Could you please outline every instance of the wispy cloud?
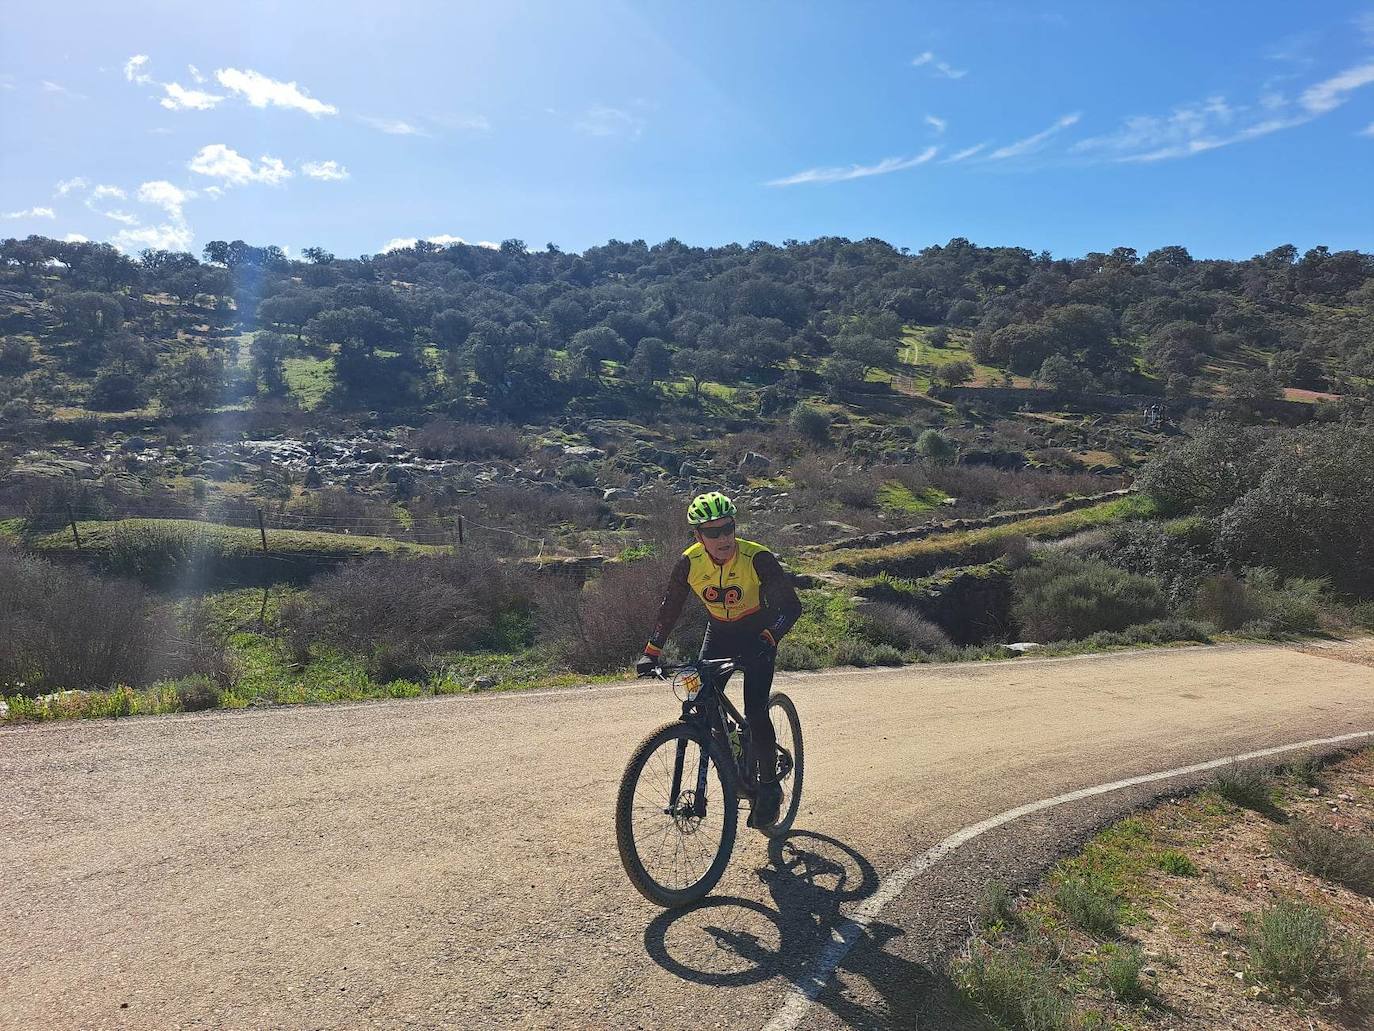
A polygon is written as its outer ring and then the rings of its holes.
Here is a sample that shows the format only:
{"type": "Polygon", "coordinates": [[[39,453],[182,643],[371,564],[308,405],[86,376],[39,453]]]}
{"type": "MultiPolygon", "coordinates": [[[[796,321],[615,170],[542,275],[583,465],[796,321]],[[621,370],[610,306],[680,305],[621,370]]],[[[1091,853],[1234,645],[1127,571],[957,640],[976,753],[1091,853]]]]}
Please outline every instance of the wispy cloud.
{"type": "Polygon", "coordinates": [[[1301,106],[1313,115],[1325,114],[1340,106],[1348,99],[1348,94],[1354,90],[1374,82],[1374,60],[1345,70],[1330,78],[1308,88],[1300,97],[1301,106]]]}
{"type": "Polygon", "coordinates": [[[87,205],[97,203],[106,199],[126,199],[126,192],[121,188],[116,186],[103,184],[95,186],[87,198],[87,205]]]}
{"type": "Polygon", "coordinates": [[[188,89],[175,82],[162,83],[166,94],[160,101],[161,106],[170,110],[209,110],[226,99],[223,95],[218,95],[195,89],[188,89]]]}
{"type": "Polygon", "coordinates": [[[63,96],[78,100],[88,100],[86,96],[59,83],[49,80],[42,80],[41,85],[44,92],[63,96]]]}
{"type": "Polygon", "coordinates": [[[47,207],[36,206],[29,209],[0,213],[0,218],[9,219],[28,219],[41,218],[52,219],[56,217],[54,209],[47,207]]]}
{"type": "Polygon", "coordinates": [[[1374,137],[1374,123],[1371,124],[1361,131],[1360,135],[1365,136],[1374,137]]]}
{"type": "Polygon", "coordinates": [[[318,162],[305,162],[300,167],[303,174],[312,179],[328,181],[337,181],[346,179],[350,177],[349,170],[333,160],[318,162]]]}
{"type": "MultiPolygon", "coordinates": [[[[443,246],[461,244],[499,250],[499,244],[489,241],[478,241],[473,243],[461,237],[449,234],[440,234],[424,238],[427,242],[443,246]]],[[[381,253],[387,253],[392,251],[414,247],[420,238],[414,237],[397,237],[387,242],[381,249],[381,253]]]]}
{"type": "Polygon", "coordinates": [[[967,69],[958,69],[953,67],[945,61],[938,58],[936,54],[928,50],[912,58],[911,65],[915,67],[925,67],[946,78],[955,79],[963,78],[967,73],[967,69]]]}
{"type": "Polygon", "coordinates": [[[338,109],[311,96],[294,81],[284,82],[272,79],[254,70],[228,68],[215,71],[215,78],[221,87],[243,97],[252,107],[261,108],[273,106],[302,111],[314,117],[337,114],[338,109]]]}
{"type": "Polygon", "coordinates": [[[1002,160],[1027,154],[1039,149],[1050,137],[1077,123],[1081,116],[1078,112],[1062,116],[1047,128],[1037,133],[995,150],[988,155],[988,160],[1002,160]]]}
{"type": "Polygon", "coordinates": [[[936,133],[943,134],[947,127],[947,121],[944,119],[935,115],[927,114],[924,119],[925,123],[931,126],[936,133]]]}
{"type": "Polygon", "coordinates": [[[82,243],[89,242],[89,238],[81,234],[72,232],[64,235],[63,240],[64,242],[75,243],[82,243]]]}
{"type": "Polygon", "coordinates": [[[483,115],[477,114],[456,115],[450,114],[428,116],[429,120],[446,129],[465,131],[484,132],[489,131],[491,127],[489,120],[483,115]]]}
{"type": "Polygon", "coordinates": [[[588,135],[599,137],[608,137],[620,135],[636,138],[642,135],[645,125],[645,119],[632,112],[611,106],[599,105],[588,109],[574,124],[574,128],[588,135]]]}
{"type": "Polygon", "coordinates": [[[1234,104],[1219,96],[1177,107],[1168,116],[1132,116],[1117,131],[1081,141],[1070,149],[1075,153],[1099,156],[1122,162],[1150,162],[1188,157],[1303,125],[1336,110],[1348,100],[1353,91],[1374,83],[1374,62],[1354,66],[1306,88],[1295,102],[1277,93],[1265,92],[1254,105],[1234,104]]]}
{"type": "Polygon", "coordinates": [[[78,176],[68,179],[59,181],[55,186],[54,191],[55,195],[61,197],[77,190],[84,190],[88,185],[87,181],[84,177],[78,176]]]}
{"type": "Polygon", "coordinates": [[[977,154],[986,148],[990,144],[983,142],[963,149],[951,155],[942,162],[944,164],[955,163],[963,161],[977,154]]]}
{"type": "Polygon", "coordinates": [[[361,116],[360,121],[384,133],[395,135],[408,135],[425,136],[429,135],[424,129],[412,123],[403,120],[366,116],[361,116]]]}
{"type": "Polygon", "coordinates": [[[804,184],[831,183],[893,173],[925,164],[934,158],[939,148],[932,145],[914,157],[904,158],[887,158],[875,164],[869,165],[854,164],[847,166],[821,167],[809,169],[781,178],[769,181],[765,185],[773,187],[780,187],[804,184]]]}
{"type": "Polygon", "coordinates": [[[251,183],[275,185],[294,175],[279,158],[263,155],[256,164],[223,143],[204,146],[186,165],[190,171],[211,178],[221,179],[227,185],[243,185],[251,183]]]}

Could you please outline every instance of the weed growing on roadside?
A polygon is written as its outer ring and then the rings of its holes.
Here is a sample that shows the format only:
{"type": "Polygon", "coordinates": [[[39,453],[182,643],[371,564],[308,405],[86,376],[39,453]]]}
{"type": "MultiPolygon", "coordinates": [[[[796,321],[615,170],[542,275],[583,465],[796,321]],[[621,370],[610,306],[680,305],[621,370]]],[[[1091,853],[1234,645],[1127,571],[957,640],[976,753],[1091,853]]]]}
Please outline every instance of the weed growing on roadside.
{"type": "Polygon", "coordinates": [[[1247,767],[1233,764],[1218,773],[1213,787],[1220,796],[1238,806],[1266,815],[1273,815],[1272,781],[1265,773],[1254,767],[1247,767]]]}
{"type": "Polygon", "coordinates": [[[1196,865],[1185,855],[1177,849],[1165,849],[1156,858],[1156,862],[1160,869],[1169,874],[1182,877],[1195,877],[1199,875],[1199,871],[1196,865]]]}
{"type": "Polygon", "coordinates": [[[1250,918],[1249,941],[1251,958],[1263,977],[1326,1003],[1337,1003],[1349,1012],[1367,1014],[1374,1011],[1374,974],[1368,954],[1361,944],[1334,931],[1322,911],[1309,904],[1293,900],[1286,900],[1264,908],[1250,918]]]}
{"type": "Polygon", "coordinates": [[[1365,895],[1374,895],[1374,838],[1367,835],[1352,835],[1333,830],[1308,819],[1296,819],[1287,826],[1272,833],[1274,848],[1296,866],[1316,876],[1341,885],[1365,895]]]}
{"type": "Polygon", "coordinates": [[[1121,900],[1111,883],[1099,873],[1070,874],[1061,880],[1055,891],[1054,901],[1074,925],[1090,933],[1108,935],[1114,934],[1118,931],[1121,914],[1121,900]]]}
{"type": "Polygon", "coordinates": [[[1002,1027],[1018,1031],[1058,1031],[1072,1027],[1073,1007],[1059,987],[1057,973],[1047,961],[1026,945],[1004,952],[975,952],[955,971],[955,980],[965,1001],[1002,1027]]]}
{"type": "Polygon", "coordinates": [[[1004,882],[993,880],[985,884],[979,901],[977,920],[980,927],[985,930],[1000,926],[1005,927],[1015,923],[1014,900],[1010,890],[1004,882]]]}
{"type": "Polygon", "coordinates": [[[1140,981],[1140,974],[1145,965],[1144,953],[1139,947],[1133,945],[1114,949],[1105,955],[1101,970],[1103,986],[1117,999],[1124,1002],[1141,1001],[1149,996],[1148,988],[1140,981]]]}

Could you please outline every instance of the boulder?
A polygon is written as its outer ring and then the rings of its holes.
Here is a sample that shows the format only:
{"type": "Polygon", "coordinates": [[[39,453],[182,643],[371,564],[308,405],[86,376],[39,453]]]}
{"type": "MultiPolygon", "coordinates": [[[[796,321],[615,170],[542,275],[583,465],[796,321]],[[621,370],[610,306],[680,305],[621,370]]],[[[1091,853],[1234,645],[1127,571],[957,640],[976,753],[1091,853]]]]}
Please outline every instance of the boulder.
{"type": "Polygon", "coordinates": [[[318,468],[313,466],[308,469],[303,482],[306,488],[318,488],[323,486],[323,479],[318,468]]]}
{"type": "Polygon", "coordinates": [[[148,448],[148,442],[144,437],[135,435],[128,438],[122,445],[122,449],[127,452],[134,453],[142,452],[148,448]]]}

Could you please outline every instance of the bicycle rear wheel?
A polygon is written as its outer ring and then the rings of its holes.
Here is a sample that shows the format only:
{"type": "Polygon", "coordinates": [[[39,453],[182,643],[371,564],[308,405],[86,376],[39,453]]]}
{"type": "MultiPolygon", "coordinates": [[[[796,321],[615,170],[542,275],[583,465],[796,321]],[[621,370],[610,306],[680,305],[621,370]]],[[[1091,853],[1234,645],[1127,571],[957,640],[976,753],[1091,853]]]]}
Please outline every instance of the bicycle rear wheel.
{"type": "Polygon", "coordinates": [[[619,857],[632,884],[650,901],[665,907],[679,907],[704,897],[719,881],[728,863],[737,832],[738,800],[725,772],[727,760],[718,743],[704,741],[698,729],[680,722],[669,724],[650,734],[632,755],[623,774],[617,798],[615,821],[619,857]]]}
{"type": "Polygon", "coordinates": [[[776,691],[770,697],[767,713],[774,730],[778,747],[779,783],[782,793],[778,819],[771,824],[757,828],[769,837],[784,836],[791,828],[799,809],[804,775],[804,750],[800,720],[795,705],[787,695],[776,691]]]}

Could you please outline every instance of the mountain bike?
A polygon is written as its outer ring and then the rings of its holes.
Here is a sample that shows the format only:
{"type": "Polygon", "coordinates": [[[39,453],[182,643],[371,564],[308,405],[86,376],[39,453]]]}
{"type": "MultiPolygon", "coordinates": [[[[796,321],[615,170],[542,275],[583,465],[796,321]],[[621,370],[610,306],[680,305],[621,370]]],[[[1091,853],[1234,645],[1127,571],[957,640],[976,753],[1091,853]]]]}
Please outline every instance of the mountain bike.
{"type": "MultiPolygon", "coordinates": [[[[622,777],[617,798],[615,823],[619,853],[630,882],[650,901],[665,907],[678,907],[705,897],[722,877],[735,843],[740,800],[753,805],[759,786],[751,755],[749,725],[724,692],[731,676],[743,669],[730,659],[712,659],[659,669],[660,678],[671,683],[682,704],[681,718],[650,733],[632,754],[622,777]]],[[[777,738],[777,774],[782,797],[775,822],[755,828],[773,838],[789,832],[799,807],[804,773],[804,754],[800,722],[795,705],[786,694],[772,692],[767,711],[777,738]]]]}

